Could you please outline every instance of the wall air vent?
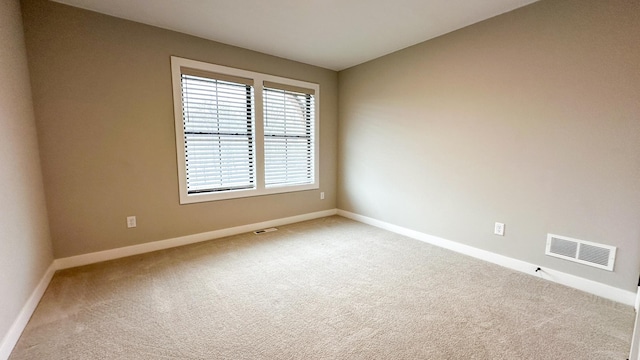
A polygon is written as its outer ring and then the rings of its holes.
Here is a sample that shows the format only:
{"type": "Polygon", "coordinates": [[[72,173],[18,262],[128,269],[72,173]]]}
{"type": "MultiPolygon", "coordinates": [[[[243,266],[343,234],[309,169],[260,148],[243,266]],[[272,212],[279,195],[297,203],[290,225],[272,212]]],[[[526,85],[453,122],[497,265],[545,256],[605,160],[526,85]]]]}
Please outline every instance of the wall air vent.
{"type": "Polygon", "coordinates": [[[277,231],[279,229],[275,228],[265,228],[267,229],[263,229],[252,232],[255,234],[261,234],[271,232],[277,231]]]}
{"type": "Polygon", "coordinates": [[[616,251],[616,247],[571,238],[552,234],[548,234],[545,255],[552,256],[611,271],[613,271],[616,251]]]}

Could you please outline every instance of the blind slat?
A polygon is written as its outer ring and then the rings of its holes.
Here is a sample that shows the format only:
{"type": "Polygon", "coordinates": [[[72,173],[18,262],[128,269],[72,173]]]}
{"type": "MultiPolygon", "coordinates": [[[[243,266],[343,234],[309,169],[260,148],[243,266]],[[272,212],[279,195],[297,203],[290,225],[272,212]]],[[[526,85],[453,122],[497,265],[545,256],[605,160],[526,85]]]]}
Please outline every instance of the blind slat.
{"type": "Polygon", "coordinates": [[[227,82],[243,84],[252,87],[254,84],[252,79],[244,78],[243,77],[217,73],[204,70],[190,68],[188,67],[181,67],[181,72],[183,76],[188,76],[193,77],[201,81],[205,81],[210,79],[227,82]]]}
{"type": "Polygon", "coordinates": [[[315,90],[297,86],[285,84],[275,83],[277,82],[264,81],[263,84],[265,88],[281,90],[294,93],[314,95],[315,94],[315,90]]]}

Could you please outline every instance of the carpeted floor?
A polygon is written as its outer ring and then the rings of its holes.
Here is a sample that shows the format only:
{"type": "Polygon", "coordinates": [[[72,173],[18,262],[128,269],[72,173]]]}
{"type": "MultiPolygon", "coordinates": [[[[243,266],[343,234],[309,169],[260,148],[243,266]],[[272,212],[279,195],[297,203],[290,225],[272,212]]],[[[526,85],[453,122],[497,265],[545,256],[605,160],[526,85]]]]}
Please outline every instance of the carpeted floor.
{"type": "Polygon", "coordinates": [[[634,318],[634,309],[533,277],[515,272],[337,216],[282,227],[276,232],[259,235],[248,234],[57,272],[11,356],[10,360],[29,359],[504,359],[627,359],[634,318]]]}

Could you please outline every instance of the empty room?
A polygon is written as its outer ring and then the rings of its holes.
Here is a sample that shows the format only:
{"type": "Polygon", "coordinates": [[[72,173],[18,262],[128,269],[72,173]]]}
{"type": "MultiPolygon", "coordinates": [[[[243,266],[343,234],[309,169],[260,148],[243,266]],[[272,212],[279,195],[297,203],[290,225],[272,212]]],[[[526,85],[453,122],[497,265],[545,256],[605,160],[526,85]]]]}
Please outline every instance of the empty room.
{"type": "Polygon", "coordinates": [[[0,10],[0,359],[640,359],[639,295],[640,245],[640,0],[447,0],[355,1],[2,0],[0,10]]]}

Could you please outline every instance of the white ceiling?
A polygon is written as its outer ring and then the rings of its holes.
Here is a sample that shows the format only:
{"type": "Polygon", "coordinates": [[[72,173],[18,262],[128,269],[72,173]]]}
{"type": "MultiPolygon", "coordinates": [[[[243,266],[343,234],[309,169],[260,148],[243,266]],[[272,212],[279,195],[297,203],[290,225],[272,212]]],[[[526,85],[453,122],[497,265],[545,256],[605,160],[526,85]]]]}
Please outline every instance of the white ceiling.
{"type": "Polygon", "coordinates": [[[54,0],[61,3],[192,35],[334,70],[341,70],[441,35],[531,3],[538,0],[297,0],[67,0],[54,0]]]}

